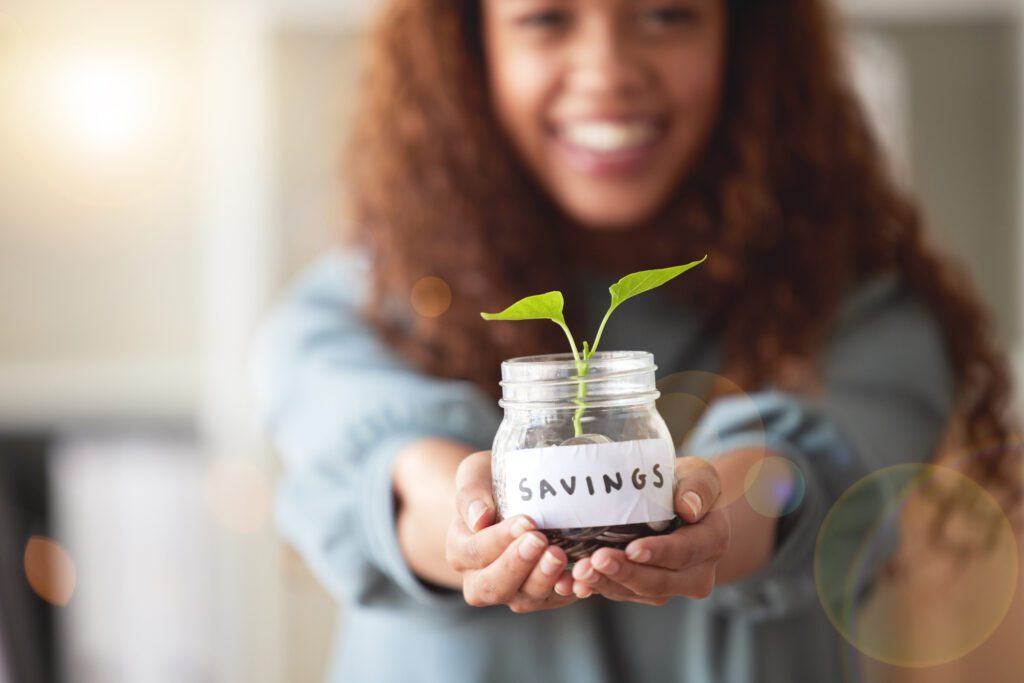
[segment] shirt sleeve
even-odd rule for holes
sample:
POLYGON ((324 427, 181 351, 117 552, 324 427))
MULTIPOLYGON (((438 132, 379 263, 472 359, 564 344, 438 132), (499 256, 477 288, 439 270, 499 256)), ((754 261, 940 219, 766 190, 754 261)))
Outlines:
POLYGON ((416 577, 405 562, 396 539, 392 471, 395 456, 406 443, 428 436, 453 439, 483 450, 489 448, 501 417, 493 400, 469 382, 439 379, 414 370, 396 353, 384 345, 357 312, 369 271, 365 252, 336 250, 321 258, 292 285, 260 329, 252 355, 252 372, 261 418, 285 466, 276 499, 275 520, 281 533, 300 553, 313 572, 335 597, 351 603, 379 606, 405 603, 462 604, 461 596, 434 591, 416 577))
MULTIPOLYGON (((772 617, 805 607, 818 599, 813 572, 815 546, 821 526, 834 503, 849 487, 881 468, 929 460, 951 415, 954 401, 954 377, 941 328, 929 309, 899 280, 880 277, 858 288, 845 304, 825 348, 822 360, 822 393, 813 396, 784 392, 768 387, 747 397, 729 397, 713 402, 684 446, 684 451, 709 459, 743 446, 761 446, 789 460, 804 480, 803 497, 793 511, 781 518, 775 555, 764 568, 741 581, 717 587, 711 598, 717 607, 742 611, 747 618, 772 617)), ((876 477, 848 510, 844 505, 844 535, 851 547, 842 555, 852 557, 858 545, 877 524, 879 510, 896 492, 885 477, 876 477)), ((898 544, 897 530, 888 528, 870 560, 876 569, 898 544)))

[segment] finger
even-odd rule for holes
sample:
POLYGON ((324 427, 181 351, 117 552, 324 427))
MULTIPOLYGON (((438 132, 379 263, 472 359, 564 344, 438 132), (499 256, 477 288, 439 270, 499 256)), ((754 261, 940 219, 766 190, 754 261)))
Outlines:
POLYGON ((510 603, 515 597, 547 547, 547 539, 536 530, 526 533, 507 547, 495 561, 483 569, 466 574, 463 585, 465 598, 470 605, 478 606, 510 603))
POLYGON ((514 540, 529 531, 536 529, 536 526, 528 516, 521 515, 509 518, 475 533, 470 531, 461 517, 453 517, 446 540, 446 559, 453 569, 460 572, 485 568, 496 560, 514 540))
POLYGON ((686 521, 692 523, 699 521, 712 507, 721 493, 721 483, 716 469, 707 460, 693 456, 678 458, 675 465, 676 491, 674 506, 677 513, 686 521))
POLYGON ((629 543, 625 550, 626 557, 631 561, 638 564, 676 570, 684 569, 714 559, 720 559, 728 549, 730 533, 726 512, 715 509, 697 524, 682 526, 670 534, 640 538, 629 543))
POLYGON ((646 597, 637 594, 623 586, 606 577, 602 577, 596 587, 580 582, 576 582, 576 586, 579 591, 588 595, 596 593, 601 595, 607 599, 618 602, 631 602, 656 606, 664 605, 672 596, 646 597))
POLYGON ((598 577, 591 566, 589 558, 583 558, 576 562, 570 574, 572 579, 571 589, 577 598, 588 598, 594 591, 594 587, 589 582, 597 583, 598 577))
POLYGON ((527 598, 519 599, 518 598, 509 603, 510 609, 516 613, 529 613, 543 610, 554 609, 566 606, 577 601, 577 597, 571 593, 568 597, 557 595, 551 595, 547 599, 538 602, 527 598))
POLYGON ((492 495, 491 470, 491 451, 480 451, 467 456, 460 464, 456 473, 456 510, 471 531, 477 531, 492 523, 495 517, 495 507, 492 495))
POLYGON ((574 582, 573 590, 577 597, 585 597, 593 593, 599 593, 609 599, 620 601, 635 600, 639 597, 631 591, 612 581, 595 570, 592 564, 592 557, 578 562, 573 571, 574 582))
POLYGON ((572 588, 577 597, 585 597, 593 593, 599 593, 612 600, 632 600, 638 597, 633 592, 610 581, 593 568, 592 557, 577 562, 572 574, 574 580, 572 588))
POLYGON ((554 592, 561 596, 573 596, 573 583, 574 583, 571 572, 565 571, 564 570, 554 586, 554 592))
POLYGON ((630 561, 624 557, 608 562, 595 560, 595 571, 614 582, 643 598, 662 598, 674 596, 682 596, 698 598, 708 597, 714 585, 716 562, 710 561, 682 570, 670 570, 658 567, 643 566, 630 561))
POLYGON ((568 561, 566 554, 563 549, 550 545, 541 556, 539 561, 533 569, 521 588, 520 593, 526 599, 539 602, 551 598, 554 587, 559 580, 568 561))
POLYGON ((629 565, 637 566, 630 562, 622 550, 608 548, 600 548, 591 557, 591 563, 597 579, 588 581, 598 591, 604 593, 610 591, 620 594, 624 593, 638 597, 649 598, 670 595, 671 579, 671 572, 659 568, 659 573, 652 573, 643 577, 653 582, 650 586, 642 586, 643 590, 639 590, 636 582, 632 585, 621 579, 635 576, 629 565))

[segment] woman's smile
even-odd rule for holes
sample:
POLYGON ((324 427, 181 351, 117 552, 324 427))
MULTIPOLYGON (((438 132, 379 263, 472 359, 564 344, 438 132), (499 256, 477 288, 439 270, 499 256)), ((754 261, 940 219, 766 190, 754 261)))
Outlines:
POLYGON ((564 123, 555 127, 553 131, 553 140, 562 163, 579 173, 598 179, 606 178, 613 179, 636 177, 651 168, 659 149, 661 142, 665 139, 667 128, 659 119, 653 117, 612 119, 595 117, 564 123))

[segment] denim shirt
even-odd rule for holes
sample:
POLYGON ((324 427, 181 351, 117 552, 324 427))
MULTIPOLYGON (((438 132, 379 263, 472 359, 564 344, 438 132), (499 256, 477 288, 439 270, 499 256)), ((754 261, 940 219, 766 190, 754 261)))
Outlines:
MULTIPOLYGON (((816 590, 812 567, 817 534, 832 504, 849 486, 881 467, 929 459, 953 407, 953 374, 940 328, 929 310, 897 278, 882 277, 862 283, 845 301, 820 356, 822 392, 803 395, 766 386, 750 395, 718 398, 709 405, 679 451, 709 459, 744 445, 763 445, 793 462, 805 482, 804 498, 780 526, 782 531, 772 559, 754 574, 734 583, 718 585, 707 600, 676 598, 661 607, 612 602, 596 596, 559 609, 518 615, 504 607, 470 608, 459 593, 431 590, 407 566, 396 539, 392 471, 394 458, 403 445, 424 437, 444 437, 488 450, 502 416, 493 399, 468 382, 436 378, 417 371, 377 338, 357 312, 367 287, 370 263, 363 252, 338 248, 325 255, 294 280, 262 327, 253 353, 253 377, 262 419, 285 466, 274 513, 278 529, 342 606, 343 617, 329 678, 338 681, 667 681, 749 683, 820 683, 847 679, 854 656, 826 616, 816 590)), ((653 351, 660 378, 677 371, 720 371, 717 341, 704 336, 694 313, 675 307, 655 291, 623 305, 606 329, 601 348, 653 351)), ((616 278, 582 284, 592 316, 600 316, 607 305, 607 285, 616 278)), ((863 527, 873 524, 872 510, 863 510, 863 527)))

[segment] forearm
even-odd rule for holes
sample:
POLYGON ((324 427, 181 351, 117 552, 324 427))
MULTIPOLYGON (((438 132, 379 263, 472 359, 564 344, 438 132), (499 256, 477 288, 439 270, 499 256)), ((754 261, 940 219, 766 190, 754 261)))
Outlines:
POLYGON ((711 461, 718 472, 722 485, 722 493, 719 504, 730 517, 731 537, 729 548, 717 567, 716 583, 726 583, 738 580, 758 570, 770 560, 774 551, 778 518, 785 501, 777 500, 777 491, 789 490, 794 479, 788 468, 779 466, 782 460, 761 449, 752 448, 733 451, 711 461), (758 467, 758 463, 768 463, 752 473, 751 468, 758 467), (756 509, 751 505, 751 501, 756 501, 756 509), (747 485, 749 473, 752 481, 747 485))
POLYGON ((475 449, 463 444, 443 439, 423 439, 407 444, 397 456, 393 476, 393 483, 396 499, 397 534, 399 545, 410 568, 420 577, 435 584, 455 589, 462 587, 461 575, 450 568, 445 557, 446 535, 454 514, 455 474, 460 462, 475 449))

